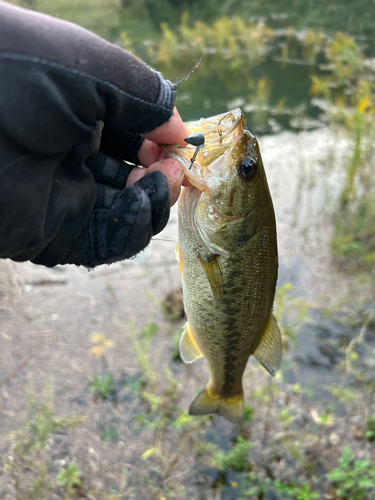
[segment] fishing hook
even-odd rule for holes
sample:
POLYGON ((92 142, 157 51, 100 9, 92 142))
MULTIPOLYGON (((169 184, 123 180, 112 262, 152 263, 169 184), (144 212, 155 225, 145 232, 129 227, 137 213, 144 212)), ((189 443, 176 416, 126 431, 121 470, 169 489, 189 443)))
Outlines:
POLYGON ((200 149, 204 144, 205 142, 205 136, 203 132, 197 132, 190 135, 184 139, 185 142, 194 146, 196 146, 196 149, 192 158, 191 159, 191 163, 189 167, 189 171, 191 169, 193 164, 200 149))

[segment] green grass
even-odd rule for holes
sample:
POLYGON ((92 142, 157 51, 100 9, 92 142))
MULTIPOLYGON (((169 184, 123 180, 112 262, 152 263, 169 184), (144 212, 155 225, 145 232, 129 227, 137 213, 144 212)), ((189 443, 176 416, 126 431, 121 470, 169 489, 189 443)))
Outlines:
POLYGON ((76 490, 82 483, 82 475, 76 463, 71 463, 65 468, 61 470, 57 478, 59 484, 63 489, 66 493, 65 500, 69 500, 73 498, 76 490))
MULTIPOLYGON (((44 393, 40 401, 37 401, 33 391, 29 395, 28 406, 25 417, 24 423, 20 429, 11 433, 7 438, 11 445, 5 464, 5 469, 9 474, 17 500, 43 500, 48 498, 49 494, 56 490, 56 483, 50 472, 49 441, 53 433, 64 432, 83 423, 85 418, 73 415, 56 416, 54 410, 54 399, 52 389, 44 393)), ((66 499, 70 499, 68 489, 66 499)))
POLYGON ((109 373, 106 373, 100 376, 94 375, 92 382, 90 384, 90 388, 94 391, 95 395, 100 397, 104 400, 109 399, 116 393, 116 386, 115 381, 113 375, 109 373))
POLYGON ((356 460, 350 448, 346 446, 341 457, 338 461, 338 467, 326 475, 332 482, 335 493, 339 499, 359 500, 373 500, 375 493, 375 467, 370 460, 356 460))

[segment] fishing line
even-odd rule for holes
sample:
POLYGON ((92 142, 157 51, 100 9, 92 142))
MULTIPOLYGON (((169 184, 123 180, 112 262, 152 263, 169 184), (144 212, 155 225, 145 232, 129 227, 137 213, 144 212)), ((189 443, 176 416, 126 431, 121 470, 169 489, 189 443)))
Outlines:
POLYGON ((153 238, 152 237, 152 241, 159 241, 170 242, 175 243, 175 240, 169 239, 153 238))
POLYGON ((176 88, 183 82, 187 80, 198 67, 201 62, 203 58, 204 57, 201 57, 198 62, 189 73, 185 76, 178 80, 174 83, 172 85, 176 88))

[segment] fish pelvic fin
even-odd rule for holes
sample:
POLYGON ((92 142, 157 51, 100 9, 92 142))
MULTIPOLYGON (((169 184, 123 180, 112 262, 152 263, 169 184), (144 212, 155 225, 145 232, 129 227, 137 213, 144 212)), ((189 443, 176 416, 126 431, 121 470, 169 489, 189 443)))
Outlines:
POLYGON ((282 343, 280 331, 273 313, 271 313, 266 329, 257 348, 253 354, 257 361, 263 365, 271 375, 275 375, 280 367, 282 360, 282 343))
POLYGON ((203 356, 203 354, 200 349, 195 339, 189 322, 187 322, 184 327, 184 329, 180 341, 180 355, 182 360, 186 363, 190 363, 203 356))
POLYGON ((189 408, 189 415, 196 415, 217 414, 234 423, 238 423, 243 420, 244 408, 243 393, 242 386, 240 394, 227 398, 220 395, 213 390, 213 388, 208 385, 206 389, 202 390, 192 402, 189 408))

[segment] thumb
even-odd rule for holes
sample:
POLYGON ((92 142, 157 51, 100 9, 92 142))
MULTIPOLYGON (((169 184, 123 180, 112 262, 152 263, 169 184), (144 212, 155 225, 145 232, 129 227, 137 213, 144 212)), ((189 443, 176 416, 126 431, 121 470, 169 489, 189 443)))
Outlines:
POLYGON ((151 132, 146 133, 141 135, 145 138, 153 142, 161 144, 178 144, 185 145, 184 138, 190 134, 189 130, 182 120, 178 111, 175 106, 173 113, 170 119, 166 122, 151 132))

